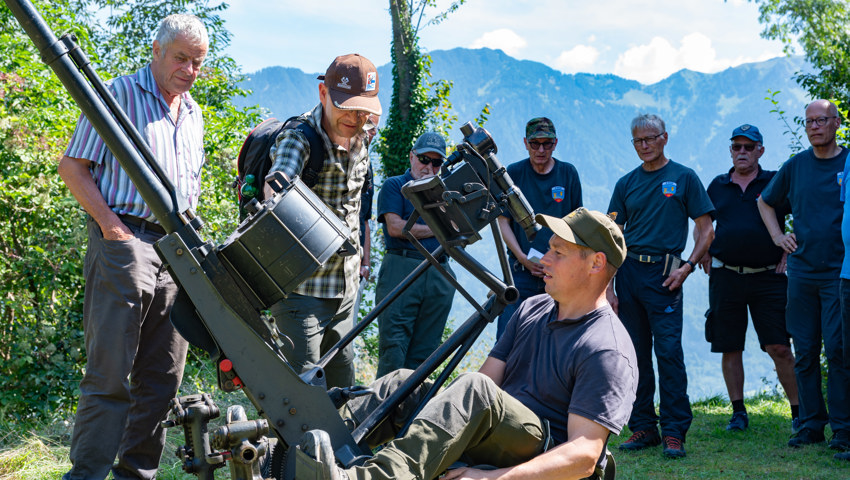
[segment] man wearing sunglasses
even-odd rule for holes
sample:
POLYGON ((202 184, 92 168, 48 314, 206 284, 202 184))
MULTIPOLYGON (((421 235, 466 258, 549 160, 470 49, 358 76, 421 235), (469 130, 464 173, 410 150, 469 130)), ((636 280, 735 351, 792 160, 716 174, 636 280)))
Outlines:
POLYGON ((788 301, 786 311, 786 327, 794 341, 795 369, 799 392, 801 429, 787 444, 794 447, 825 442, 824 429, 829 422, 833 433, 829 446, 837 450, 850 450, 850 367, 844 362, 840 302, 840 279, 844 250, 842 239, 842 217, 844 209, 841 202, 843 177, 848 151, 836 143, 836 133, 840 125, 837 108, 828 100, 814 100, 805 110, 806 131, 811 147, 785 162, 763 192, 758 202, 760 213, 774 243, 788 253, 788 301), (776 220, 775 209, 785 201, 789 201, 793 214, 793 233, 785 234, 783 226, 776 220), (828 397, 828 411, 822 394, 821 345, 828 361, 827 385, 828 397))
MULTIPOLYGON (((454 288, 444 276, 434 268, 430 268, 381 313, 378 319, 379 337, 379 360, 377 376, 381 377, 400 368, 415 369, 441 344, 442 335, 453 300, 454 288)), ((401 194, 401 189, 406 183, 435 176, 446 158, 446 142, 440 134, 433 132, 426 132, 418 138, 409 156, 410 168, 402 175, 389 178, 383 184, 378 195, 378 221, 383 224, 386 251, 378 276, 376 291, 376 302, 380 302, 412 272, 425 258, 404 235, 403 228, 415 210, 411 202, 401 194)), ((427 251, 432 252, 441 245, 421 217, 409 231, 427 251)), ((444 268, 454 277, 453 271, 448 264, 448 256, 444 254, 437 258, 444 268)))
MULTIPOLYGON (((507 167, 507 171, 513 181, 521 190, 536 214, 543 214, 561 218, 582 205, 582 196, 580 180, 576 169, 572 164, 555 159, 553 153, 558 141, 553 122, 544 116, 528 120, 523 141, 529 155, 527 159, 516 162, 507 167)), ((539 261, 548 248, 547 242, 553 233, 544 226, 533 242, 526 238, 523 228, 505 211, 498 219, 501 232, 507 247, 514 282, 521 296, 515 303, 506 306, 497 323, 497 339, 501 336, 508 322, 521 303, 528 298, 544 293, 542 266, 539 261)))
MULTIPOLYGON (((382 112, 378 94, 379 85, 376 67, 371 61, 357 54, 338 56, 318 80, 319 104, 302 117, 318 134, 324 148, 324 162, 312 191, 351 229, 349 241, 359 246, 361 195, 369 167, 368 150, 368 133, 363 128, 371 114, 379 116, 382 112)), ((287 297, 270 308, 277 327, 292 343, 284 342, 283 352, 293 369, 299 373, 308 362, 315 363, 353 327, 354 304, 358 290, 361 262, 361 255, 342 256, 334 255, 287 297)), ((270 153, 273 162, 269 172, 281 171, 289 178, 299 175, 310 157, 310 142, 299 129, 285 129, 279 135, 270 153)), ((347 387, 354 384, 353 348, 350 343, 330 361, 325 370, 328 387, 347 387)))
MULTIPOLYGON (((792 432, 799 430, 799 410, 793 356, 785 323, 785 310, 787 285, 785 252, 774 244, 761 219, 757 205, 757 198, 775 175, 775 171, 763 170, 758 161, 764 152, 763 138, 757 126, 745 124, 733 129, 730 150, 733 166, 728 172, 718 176, 708 185, 707 192, 716 209, 716 234, 708 252, 698 263, 709 276, 709 309, 706 315, 705 334, 713 352, 722 353, 722 371, 734 412, 725 430, 742 431, 748 428, 749 421, 744 402, 744 378, 743 356, 749 311, 762 348, 773 360, 779 380, 789 400, 792 416, 792 432)), ((786 202, 775 210, 777 222, 784 224, 785 215, 791 212, 786 202)))

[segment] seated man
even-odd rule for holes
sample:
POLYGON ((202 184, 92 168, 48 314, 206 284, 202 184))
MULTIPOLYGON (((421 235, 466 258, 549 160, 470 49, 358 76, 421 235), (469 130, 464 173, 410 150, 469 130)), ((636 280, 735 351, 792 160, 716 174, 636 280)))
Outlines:
MULTIPOLYGON (((492 465, 499 469, 485 473, 491 479, 510 473, 511 478, 551 478, 566 479, 597 478, 606 463, 606 442, 611 432, 618 434, 629 417, 637 385, 636 357, 630 338, 605 298, 606 287, 626 256, 625 240, 617 224, 604 214, 579 208, 562 219, 538 214, 536 219, 554 232, 542 262, 547 294, 533 296, 521 305, 478 373, 463 374, 424 407, 403 437, 393 440, 362 466, 344 470, 336 466, 329 436, 318 429, 306 433, 297 453, 296 472, 298 478, 355 479, 435 478, 459 460, 469 465, 492 465), (547 450, 546 421, 551 427, 552 448, 547 450)), ((475 478, 484 473, 471 468, 456 468, 445 473, 444 479, 475 478)))

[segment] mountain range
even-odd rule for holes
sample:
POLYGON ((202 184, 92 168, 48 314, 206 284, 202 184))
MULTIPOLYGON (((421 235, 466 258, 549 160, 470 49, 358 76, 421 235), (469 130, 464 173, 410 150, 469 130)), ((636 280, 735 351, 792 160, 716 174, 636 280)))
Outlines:
MULTIPOLYGON (((451 142, 461 142, 460 125, 477 117, 484 105, 490 104, 490 114, 485 127, 497 142, 499 159, 506 165, 527 157, 522 141, 525 124, 531 117, 546 116, 553 120, 559 137, 555 157, 575 164, 581 178, 585 207, 605 211, 616 180, 641 164, 630 143, 629 121, 639 113, 656 113, 665 120, 669 136, 666 156, 694 169, 705 184, 730 168, 729 136, 735 127, 746 122, 758 126, 765 139, 766 152, 761 161, 763 168, 775 170, 791 154, 789 129, 794 126, 793 117, 801 115, 809 96, 794 82, 794 73, 809 68, 800 57, 785 57, 737 66, 712 74, 683 70, 651 86, 609 74, 564 74, 538 62, 514 59, 500 50, 459 48, 432 52, 431 79, 445 79, 453 82, 450 99, 458 119, 451 142), (785 110, 790 126, 772 110, 785 110), (766 98, 777 92, 775 106, 766 98)), ((720 355, 712 355, 703 335, 707 296, 707 276, 700 272, 693 274, 685 284, 685 327, 683 338, 692 399, 726 393, 720 370, 720 355)), ((247 98, 236 100, 241 105, 259 105, 281 119, 310 110, 318 101, 317 73, 307 73, 293 67, 269 67, 249 75, 241 86, 254 92, 247 98)), ((770 358, 762 352, 750 328, 744 360, 747 377, 746 389, 750 394, 777 383, 770 358)), ((498 271, 489 231, 483 240, 468 248, 494 271, 498 271)), ((392 90, 391 64, 378 67, 380 95, 386 118, 392 90)), ((465 319, 474 310, 457 294, 451 317, 456 323, 465 319)), ((483 300, 488 290, 471 278, 465 279, 458 266, 459 277, 475 297, 483 300)), ((488 328, 476 348, 485 349, 493 343, 494 328, 488 328)))

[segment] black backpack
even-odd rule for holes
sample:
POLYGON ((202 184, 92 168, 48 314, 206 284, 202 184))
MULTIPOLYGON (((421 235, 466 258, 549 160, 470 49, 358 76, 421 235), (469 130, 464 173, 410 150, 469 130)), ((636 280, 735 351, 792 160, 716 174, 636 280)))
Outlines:
POLYGON ((267 119, 253 129, 247 137, 240 150, 237 162, 237 177, 233 184, 239 200, 239 213, 240 223, 247 215, 245 206, 254 199, 260 202, 264 201, 264 181, 271 167, 270 149, 274 146, 277 136, 285 129, 295 129, 300 131, 304 134, 310 145, 310 156, 300 175, 301 180, 311 189, 316 183, 325 159, 324 147, 318 133, 306 120, 303 116, 294 116, 282 122, 274 118, 267 119))

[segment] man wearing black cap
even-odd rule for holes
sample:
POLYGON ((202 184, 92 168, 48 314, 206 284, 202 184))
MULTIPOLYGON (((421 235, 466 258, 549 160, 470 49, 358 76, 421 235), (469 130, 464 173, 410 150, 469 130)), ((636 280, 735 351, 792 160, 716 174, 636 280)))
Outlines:
MULTIPOLYGON (((627 333, 606 300, 605 289, 626 255, 625 242, 618 226, 606 215, 581 208, 562 218, 537 215, 537 221, 553 230, 547 253, 541 259, 547 292, 523 302, 479 371, 462 375, 424 406, 403 437, 393 440, 362 466, 343 470, 337 467, 328 435, 320 430, 308 431, 296 452, 297 478, 321 478, 337 480, 418 478, 432 479, 449 469, 442 479, 509 476, 513 478, 598 479, 607 463, 606 446, 609 433, 618 434, 629 415, 637 381, 636 357, 627 333), (459 460, 467 464, 495 466, 498 470, 484 471, 455 465, 459 460), (547 442, 546 421, 551 428, 551 442, 547 442)), ((355 409, 370 399, 361 397, 348 403, 355 409)), ((379 380, 372 388, 381 392, 379 380)))
MULTIPOLYGON (((455 289, 443 275, 434 268, 430 268, 381 313, 378 319, 379 339, 379 360, 377 374, 378 378, 401 368, 415 369, 440 345, 444 328, 451 308, 455 289)), ((423 261, 424 257, 403 234, 404 226, 415 210, 411 202, 401 194, 401 187, 410 181, 433 177, 437 174, 446 157, 446 142, 437 132, 426 132, 418 138, 409 156, 410 168, 402 175, 388 178, 381 187, 378 197, 378 221, 383 224, 386 252, 379 272, 376 290, 376 303, 380 302, 396 287, 423 261)), ((419 218, 409 232, 431 253, 439 247, 439 243, 423 219, 419 218)), ((454 274, 448 263, 448 256, 444 254, 438 259, 449 274, 454 274)))
MULTIPOLYGON (((756 126, 745 124, 734 129, 729 150, 734 165, 729 172, 715 177, 706 190, 716 210, 716 234, 708 252, 698 263, 709 276, 709 309, 706 315, 705 334, 713 352, 722 353, 722 371, 734 412, 726 428, 730 431, 744 431, 748 426, 749 421, 744 402, 744 378, 743 355, 747 326, 747 311, 748 307, 762 349, 768 353, 774 362, 778 378, 788 397, 792 413, 792 431, 799 429, 797 387, 794 372, 794 359, 785 325, 787 278, 785 274, 786 256, 773 242, 759 215, 757 199, 776 172, 763 170, 758 161, 764 152, 762 135, 756 126)), ((777 222, 784 223, 784 216, 791 211, 786 203, 776 210, 777 222)), ((694 235, 698 238, 699 232, 695 228, 694 235)))
MULTIPOLYGON (((372 62, 356 53, 335 58, 324 75, 317 77, 324 82, 318 85, 320 103, 302 118, 317 131, 324 146, 325 161, 313 190, 351 230, 350 241, 359 246, 359 216, 361 205, 361 194, 369 164, 366 132, 362 129, 370 114, 380 115, 382 111, 378 96, 378 74, 372 62)), ((284 343, 284 355, 298 373, 307 362, 314 363, 352 328, 353 307, 358 288, 360 255, 334 256, 285 299, 272 306, 270 310, 280 331, 291 340, 292 344, 284 343)), ((272 161, 270 172, 280 171, 290 178, 300 174, 310 155, 310 143, 303 133, 295 129, 285 129, 279 135, 271 151, 272 161)), ((330 362, 325 370, 328 387, 345 387, 354 385, 353 351, 350 344, 330 362)))
MULTIPOLYGON (((558 141, 553 121, 545 117, 537 117, 528 121, 523 141, 529 155, 527 159, 508 165, 507 171, 516 186, 520 188, 535 213, 562 217, 582 205, 582 193, 578 172, 572 164, 555 159, 553 153, 558 141)), ((545 292, 540 257, 548 248, 547 242, 552 233, 544 227, 538 234, 533 242, 527 238, 522 227, 506 213, 498 218, 501 232, 507 247, 514 283, 521 297, 514 303, 506 306, 497 322, 497 339, 501 336, 509 320, 523 300, 545 292)))
POLYGON ((850 450, 850 365, 844 362, 840 302, 840 277, 844 252, 841 232, 843 207, 839 198, 848 150, 837 144, 836 135, 840 122, 837 107, 827 100, 815 100, 805 109, 805 127, 811 148, 796 155, 784 163, 758 199, 758 205, 761 215, 774 243, 788 253, 788 301, 786 311, 786 327, 794 341, 795 371, 798 384, 801 429, 787 444, 794 447, 825 442, 824 427, 829 423, 833 433, 829 446, 837 450, 850 450), (791 204, 794 233, 785 234, 783 227, 777 220, 775 209, 787 200, 791 204), (822 392, 821 355, 822 350, 827 358, 828 371, 827 375, 828 411, 822 392))
POLYGON ((685 457, 684 442, 693 417, 687 392, 687 378, 681 341, 683 322, 683 298, 681 286, 695 268, 696 262, 706 253, 714 235, 711 219, 714 209, 699 178, 693 170, 667 158, 664 151, 668 138, 664 121, 656 115, 640 114, 631 123, 632 143, 642 164, 616 182, 608 211, 623 229, 629 246, 628 257, 618 272, 614 287, 609 290, 609 300, 614 305, 631 337, 638 357, 640 377, 636 401, 628 424, 633 435, 618 448, 625 450, 636 450, 663 444, 662 455, 672 458, 685 457), (690 255, 685 261, 679 258, 686 245, 689 217, 701 231, 690 255), (660 415, 656 413, 654 402, 656 383, 652 357, 654 351, 658 367, 658 386, 660 393, 660 415))

